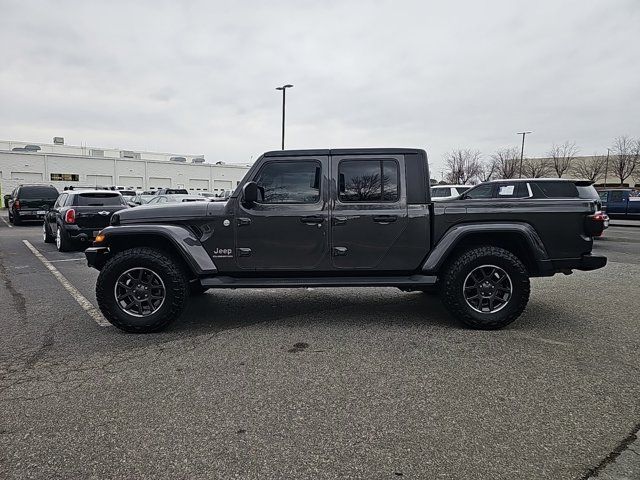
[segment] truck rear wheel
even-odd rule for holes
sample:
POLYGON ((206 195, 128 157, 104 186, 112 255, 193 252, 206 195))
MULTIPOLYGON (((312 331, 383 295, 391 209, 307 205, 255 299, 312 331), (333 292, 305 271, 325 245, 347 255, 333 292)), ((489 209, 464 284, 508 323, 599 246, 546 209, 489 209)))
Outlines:
POLYGON ((530 293, 530 285, 528 273, 522 262, 510 252, 500 247, 484 246, 468 250, 447 266, 442 276, 441 297, 445 306, 452 315, 471 328, 490 330, 501 328, 511 323, 520 316, 527 304, 530 293))
POLYGON ((107 320, 115 326, 125 331, 135 333, 147 333, 159 331, 177 319, 185 308, 189 292, 188 281, 180 265, 163 251, 145 247, 128 249, 116 254, 102 267, 96 286, 96 296, 99 307, 107 320))

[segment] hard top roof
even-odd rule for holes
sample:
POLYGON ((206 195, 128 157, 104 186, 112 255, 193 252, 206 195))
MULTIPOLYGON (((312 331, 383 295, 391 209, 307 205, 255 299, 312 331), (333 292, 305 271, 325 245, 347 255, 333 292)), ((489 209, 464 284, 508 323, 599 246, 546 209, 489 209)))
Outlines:
POLYGON ((329 155, 350 155, 367 154, 371 155, 382 154, 408 154, 423 153, 425 150, 413 148, 347 148, 345 149, 319 149, 297 150, 283 150, 269 151, 264 153, 264 156, 268 157, 291 156, 306 156, 329 155))

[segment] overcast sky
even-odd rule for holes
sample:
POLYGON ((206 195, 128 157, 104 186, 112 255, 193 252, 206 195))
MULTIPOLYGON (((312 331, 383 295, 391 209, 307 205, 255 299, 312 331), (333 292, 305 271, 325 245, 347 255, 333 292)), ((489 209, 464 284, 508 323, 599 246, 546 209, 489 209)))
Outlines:
POLYGON ((518 130, 534 130, 527 140, 526 153, 532 156, 544 155, 553 142, 575 141, 583 154, 605 151, 617 134, 640 136, 640 0, 432 1, 221 1, 125 2, 0 0, 0 139, 50 143, 53 136, 64 136, 67 143, 205 155, 208 161, 249 162, 265 150, 280 148, 281 94, 273 88, 284 83, 295 84, 287 93, 287 148, 368 147, 425 147, 438 179, 444 153, 458 147, 479 149, 487 156, 500 147, 519 145, 518 130))

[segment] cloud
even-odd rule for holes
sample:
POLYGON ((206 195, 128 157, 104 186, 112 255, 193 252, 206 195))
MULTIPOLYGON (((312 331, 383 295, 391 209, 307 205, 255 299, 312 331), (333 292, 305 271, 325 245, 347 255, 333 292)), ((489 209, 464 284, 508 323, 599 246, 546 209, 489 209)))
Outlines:
POLYGON ((263 151, 280 147, 280 94, 273 88, 285 82, 296 86, 287 92, 287 147, 294 148, 368 146, 406 146, 426 148, 437 172, 444 153, 453 148, 478 148, 487 155, 500 147, 519 144, 516 132, 526 128, 535 132, 527 138, 527 153, 543 156, 554 141, 575 140, 585 154, 605 150, 614 136, 627 133, 640 136, 637 106, 640 102, 640 43, 637 32, 640 4, 634 0, 602 2, 554 1, 426 2, 422 1, 238 2, 96 2, 66 1, 53 3, 3 0, 0 22, 3 67, 0 71, 0 128, 3 138, 45 142, 55 135, 64 135, 69 143, 205 154, 208 161, 246 162, 263 151))

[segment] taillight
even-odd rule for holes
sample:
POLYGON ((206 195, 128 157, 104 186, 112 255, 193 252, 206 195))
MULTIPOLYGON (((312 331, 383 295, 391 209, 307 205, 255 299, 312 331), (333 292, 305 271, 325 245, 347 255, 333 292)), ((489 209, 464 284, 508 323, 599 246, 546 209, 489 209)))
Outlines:
POLYGON ((14 202, 14 207, 17 211, 18 210, 21 208, 20 201, 16 199, 14 202))
POLYGON ((75 211, 74 209, 70 209, 66 211, 65 216, 65 223, 70 224, 74 224, 75 222, 75 211))
POLYGON ((605 215, 602 211, 596 211, 596 212, 586 217, 585 226, 585 233, 589 236, 597 236, 601 235, 604 229, 604 225, 605 215))

